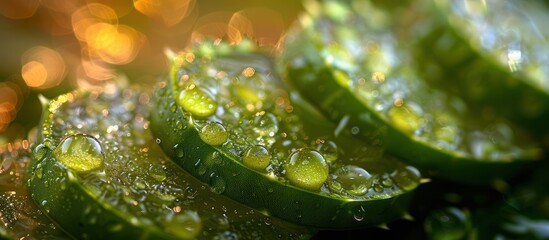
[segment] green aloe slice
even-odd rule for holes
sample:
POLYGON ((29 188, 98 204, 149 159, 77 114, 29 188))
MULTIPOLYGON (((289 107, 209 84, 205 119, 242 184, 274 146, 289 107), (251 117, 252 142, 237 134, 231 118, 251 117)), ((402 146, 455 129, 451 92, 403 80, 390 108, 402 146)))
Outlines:
POLYGON ((29 145, 29 141, 23 141, 8 145, 4 148, 0 148, 0 239, 70 239, 44 214, 39 209, 32 200, 30 192, 27 183, 32 155, 29 145))
POLYGON ((423 76, 436 86, 448 89, 466 99, 470 107, 484 112, 487 117, 495 113, 503 115, 534 130, 541 136, 549 131, 545 120, 549 118, 549 40, 549 29, 545 26, 549 20, 548 8, 539 1, 507 1, 489 0, 487 1, 433 1, 418 9, 423 18, 413 30, 419 39, 416 49, 417 62, 423 76))
POLYGON ((166 157, 156 143, 149 130, 150 92, 138 89, 109 87, 103 92, 83 93, 79 92, 62 95, 50 102, 46 110, 38 145, 35 149, 30 186, 32 197, 42 210, 64 230, 75 238, 82 239, 245 239, 267 238, 300 239, 308 234, 309 230, 273 218, 209 191, 206 186, 190 176, 166 157))
POLYGON ((405 210, 408 193, 418 185, 420 178, 418 170, 384 154, 382 148, 364 143, 351 137, 343 128, 337 128, 301 101, 295 101, 289 97, 288 89, 284 88, 271 59, 257 50, 247 40, 237 45, 229 45, 223 42, 205 42, 198 45, 191 51, 174 56, 170 83, 160 86, 155 96, 156 113, 151 115, 151 128, 164 150, 172 159, 197 178, 209 184, 213 191, 227 196, 267 214, 303 225, 334 229, 359 227, 382 223, 395 219, 405 210))
POLYGON ((287 78, 309 101, 313 103, 330 119, 346 126, 354 134, 370 141, 380 141, 387 150, 430 172, 434 176, 462 182, 482 182, 497 177, 509 176, 534 159, 539 158, 539 150, 522 131, 503 120, 485 121, 467 108, 460 98, 429 87, 417 75, 412 66, 412 60, 406 45, 398 42, 391 28, 393 24, 387 14, 362 1, 355 1, 354 6, 360 14, 347 5, 334 1, 327 1, 320 3, 308 3, 309 13, 301 18, 301 26, 287 35, 283 57, 287 72, 287 78))

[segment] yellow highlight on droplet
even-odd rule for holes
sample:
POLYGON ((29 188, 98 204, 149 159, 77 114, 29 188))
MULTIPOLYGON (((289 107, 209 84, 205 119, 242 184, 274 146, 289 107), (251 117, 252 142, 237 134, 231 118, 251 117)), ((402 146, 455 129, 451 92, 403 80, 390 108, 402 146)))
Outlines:
POLYGON ((96 169, 102 166, 104 158, 104 154, 101 145, 98 140, 91 136, 83 134, 77 134, 65 137, 54 151, 53 154, 58 161, 67 167, 77 172, 88 172, 96 169))

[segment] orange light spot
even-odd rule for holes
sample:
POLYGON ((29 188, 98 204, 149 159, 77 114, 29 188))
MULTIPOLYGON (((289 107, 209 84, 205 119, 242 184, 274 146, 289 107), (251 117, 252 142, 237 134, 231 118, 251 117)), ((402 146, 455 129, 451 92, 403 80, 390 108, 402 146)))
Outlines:
POLYGON ((247 17, 243 11, 239 11, 232 16, 228 24, 228 30, 227 30, 229 41, 234 44, 240 43, 244 37, 254 37, 254 31, 252 23, 247 17))
POLYGON ((2 0, 0 3, 0 14, 7 18, 14 19, 23 19, 31 17, 35 14, 40 2, 39 0, 2 0))
POLYGON ((81 64, 78 70, 78 75, 83 78, 88 78, 96 80, 105 80, 112 79, 115 75, 112 69, 109 68, 100 62, 84 59, 82 59, 81 64))
POLYGON ((198 42, 202 41, 205 38, 218 38, 226 36, 227 34, 228 25, 227 24, 231 18, 233 14, 230 12, 219 11, 207 14, 206 14, 197 19, 191 38, 193 41, 198 42))
POLYGON ((132 28, 124 25, 116 26, 111 24, 101 23, 97 23, 87 28, 86 36, 86 42, 89 48, 91 56, 96 56, 107 63, 116 64, 126 64, 134 60, 142 44, 142 36, 132 28))
POLYGON ((194 7, 196 1, 192 0, 166 0, 162 1, 150 0, 134 0, 134 5, 135 9, 152 19, 159 22, 168 27, 175 25, 181 21, 185 17, 189 14, 194 7))
POLYGON ((398 107, 402 107, 404 104, 404 100, 402 98, 399 98, 395 99, 393 103, 394 105, 394 106, 398 107))
POLYGON ((15 119, 18 108, 21 104, 20 100, 22 100, 22 96, 20 96, 19 92, 15 89, 16 85, 12 83, 8 82, 9 83, 0 83, 0 125, 4 125, 6 126, 10 123, 15 119))
POLYGON ((77 39, 81 41, 85 41, 87 36, 88 28, 98 23, 104 23, 108 24, 117 25, 118 23, 118 17, 115 11, 109 6, 97 3, 91 3, 87 5, 80 8, 73 13, 71 17, 72 28, 77 39))
POLYGON ((242 75, 246 77, 252 77, 255 73, 255 69, 251 67, 249 67, 245 68, 242 72, 242 75))
POLYGON ((48 75, 47 71, 45 67, 42 63, 35 61, 31 61, 22 66, 22 77, 28 86, 32 88, 37 88, 41 87, 46 83, 48 75))
POLYGON ((261 45, 273 46, 278 43, 285 29, 283 20, 280 14, 270 9, 258 7, 252 7, 236 12, 231 18, 228 24, 228 37, 233 43, 237 43, 244 37, 248 37, 259 43, 261 45))
POLYGON ((21 75, 27 85, 32 88, 45 89, 58 85, 62 81, 66 74, 66 68, 65 63, 61 55, 56 51, 52 49, 40 46, 34 47, 25 52, 22 57, 22 62, 21 75))

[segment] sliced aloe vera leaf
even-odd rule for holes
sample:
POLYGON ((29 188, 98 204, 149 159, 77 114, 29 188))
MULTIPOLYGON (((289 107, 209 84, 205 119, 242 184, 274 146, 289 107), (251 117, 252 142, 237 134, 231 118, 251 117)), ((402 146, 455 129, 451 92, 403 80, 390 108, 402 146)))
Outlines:
POLYGON ((79 239, 216 239, 236 238, 240 239, 275 238, 300 239, 309 234, 309 230, 273 218, 219 195, 210 192, 205 185, 197 181, 168 159, 156 143, 149 130, 150 92, 130 88, 122 89, 118 88, 100 93, 71 93, 60 96, 49 103, 39 139, 40 145, 36 147, 30 186, 34 200, 48 216, 67 232, 79 239))
POLYGON ((30 191, 27 185, 27 178, 32 157, 32 154, 29 145, 29 141, 25 140, 18 142, 9 144, 4 147, 0 147, 0 238, 5 239, 70 239, 44 214, 39 209, 32 200, 30 191))
POLYGON ((434 1, 424 6, 420 12, 424 17, 413 30, 419 39, 416 47, 417 63, 424 78, 430 81, 433 85, 449 90, 466 100, 470 108, 485 112, 485 116, 500 114, 535 131, 539 135, 546 134, 549 130, 545 121, 549 118, 549 40, 549 30, 545 26, 549 20, 548 8, 538 1, 504 1, 491 0, 482 2, 470 1, 434 1))
POLYGON ((389 27, 392 23, 384 12, 366 4, 361 5, 361 12, 370 14, 359 15, 346 5, 333 1, 317 4, 312 2, 308 4, 309 14, 301 18, 301 27, 287 35, 283 58, 287 67, 288 79, 308 100, 316 105, 329 119, 340 122, 358 136, 370 141, 381 141, 387 151, 395 154, 438 177, 464 182, 483 182, 499 177, 507 177, 519 171, 521 167, 539 158, 541 150, 524 132, 503 120, 485 121, 467 108, 461 99, 441 91, 428 87, 411 66, 412 60, 408 50, 401 47, 389 27))
POLYGON ((151 128, 164 150, 172 159, 197 178, 209 184, 213 191, 225 195, 268 214, 303 225, 336 229, 366 226, 393 220, 405 210, 409 192, 419 184, 420 175, 416 168, 408 166, 389 156, 384 156, 382 148, 368 145, 338 130, 319 114, 312 114, 290 99, 269 57, 258 52, 249 42, 245 41, 238 45, 229 45, 223 42, 204 42, 189 52, 175 56, 171 79, 168 84, 160 85, 155 96, 156 113, 151 115, 151 128))

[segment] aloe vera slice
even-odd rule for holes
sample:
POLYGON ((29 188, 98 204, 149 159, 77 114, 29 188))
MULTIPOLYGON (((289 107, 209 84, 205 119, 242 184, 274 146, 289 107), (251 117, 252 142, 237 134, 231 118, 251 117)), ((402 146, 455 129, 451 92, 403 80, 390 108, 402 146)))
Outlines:
POLYGON ((31 194, 27 185, 27 178, 32 157, 31 151, 29 147, 29 141, 25 140, 18 142, 9 144, 4 147, 0 147, 0 239, 70 239, 44 214, 39 209, 34 203, 31 198, 31 194))
POLYGON ((35 150, 30 187, 33 198, 40 208, 64 230, 79 239, 221 239, 233 238, 244 239, 269 238, 299 239, 309 235, 309 230, 273 218, 219 195, 212 193, 202 184, 183 171, 166 157, 156 143, 149 130, 150 92, 137 88, 109 88, 104 92, 82 93, 78 92, 62 95, 49 103, 41 131, 40 144, 35 150))
POLYGON ((209 184, 213 191, 227 196, 267 214, 303 225, 333 229, 354 228, 382 223, 395 219, 405 210, 409 192, 419 184, 420 175, 417 169, 401 163, 394 158, 383 154, 383 148, 368 145, 352 137, 342 129, 339 130, 319 114, 302 107, 306 103, 292 100, 284 87, 270 58, 256 50, 247 40, 238 45, 229 45, 223 42, 206 42, 196 45, 192 51, 179 54, 173 58, 172 74, 169 83, 160 85, 156 94, 154 102, 156 113, 151 115, 151 128, 164 150, 172 159, 197 178, 209 184))
POLYGON ((361 15, 356 13, 347 5, 332 0, 321 3, 308 3, 309 14, 301 18, 301 26, 288 35, 283 55, 287 69, 288 79, 309 101, 313 103, 330 119, 346 126, 354 134, 370 141, 381 141, 386 150, 429 172, 433 176, 464 182, 484 182, 497 177, 508 177, 535 159, 539 158, 540 149, 522 131, 503 120, 485 121, 467 108, 460 98, 429 87, 416 74, 409 51, 397 42, 391 28, 392 24, 389 15, 364 2, 359 6, 361 15))
POLYGON ((549 20, 548 8, 538 1, 504 1, 490 0, 481 2, 471 1, 433 1, 419 9, 424 17, 413 30, 419 40, 416 46, 417 63, 424 77, 430 81, 433 85, 447 89, 467 100, 469 107, 482 111, 489 117, 495 112, 534 130, 539 135, 543 136, 548 130, 546 121, 549 117, 549 40, 549 31, 546 25, 549 20))

